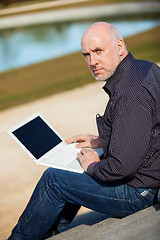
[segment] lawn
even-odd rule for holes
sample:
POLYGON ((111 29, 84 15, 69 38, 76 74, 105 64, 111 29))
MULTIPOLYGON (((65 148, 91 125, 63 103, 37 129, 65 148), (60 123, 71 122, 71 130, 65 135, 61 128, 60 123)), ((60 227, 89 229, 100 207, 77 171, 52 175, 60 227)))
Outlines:
MULTIPOLYGON (((8 71, 0 74, 0 110, 1 110, 18 105, 44 97, 75 88, 86 84, 95 81, 91 75, 80 51, 76 53, 72 54, 61 57, 21 68, 8 71)), ((128 50, 131 51, 136 58, 144 59, 158 63, 160 62, 160 26, 150 30, 131 37, 126 38, 125 40, 128 50)))

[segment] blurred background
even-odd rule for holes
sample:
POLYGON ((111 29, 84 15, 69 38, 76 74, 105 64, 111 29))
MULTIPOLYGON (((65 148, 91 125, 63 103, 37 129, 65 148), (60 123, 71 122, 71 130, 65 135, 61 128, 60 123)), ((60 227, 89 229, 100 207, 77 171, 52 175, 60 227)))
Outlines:
POLYGON ((68 137, 76 134, 88 132, 97 133, 95 121, 95 116, 97 112, 102 112, 107 100, 101 89, 101 84, 95 82, 87 67, 80 51, 80 43, 81 37, 84 32, 90 25, 96 21, 108 21, 118 28, 125 40, 128 50, 137 58, 148 60, 160 64, 160 1, 152 1, 108 0, 63 0, 47 1, 1 0, 0 3, 0 149, 1 153, 0 160, 1 165, 0 184, 0 240, 6 239, 28 201, 35 185, 45 168, 37 165, 32 161, 8 135, 6 131, 15 124, 37 111, 43 113, 47 119, 60 132, 63 137, 68 137))

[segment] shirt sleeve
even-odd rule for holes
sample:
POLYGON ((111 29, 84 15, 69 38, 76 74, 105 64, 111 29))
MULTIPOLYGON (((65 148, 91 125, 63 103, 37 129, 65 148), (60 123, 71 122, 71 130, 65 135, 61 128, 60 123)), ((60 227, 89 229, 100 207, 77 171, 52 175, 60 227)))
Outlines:
POLYGON ((129 179, 133 178, 138 170, 142 164, 149 148, 151 130, 152 128, 152 114, 151 101, 149 101, 148 96, 146 100, 143 94, 142 98, 136 99, 131 99, 124 97, 119 100, 114 109, 113 114, 111 136, 107 156, 98 163, 93 163, 88 167, 87 172, 91 176, 100 180, 105 181, 111 182, 119 180, 129 179))

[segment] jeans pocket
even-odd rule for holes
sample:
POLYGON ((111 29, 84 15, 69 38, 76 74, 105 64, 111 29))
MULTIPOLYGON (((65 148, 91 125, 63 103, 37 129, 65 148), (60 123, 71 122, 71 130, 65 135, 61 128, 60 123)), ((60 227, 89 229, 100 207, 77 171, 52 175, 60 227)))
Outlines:
POLYGON ((156 194, 158 192, 154 191, 156 190, 150 189, 137 188, 136 191, 137 191, 137 195, 140 197, 136 200, 142 203, 140 204, 144 204, 144 208, 152 206, 155 202, 156 194))

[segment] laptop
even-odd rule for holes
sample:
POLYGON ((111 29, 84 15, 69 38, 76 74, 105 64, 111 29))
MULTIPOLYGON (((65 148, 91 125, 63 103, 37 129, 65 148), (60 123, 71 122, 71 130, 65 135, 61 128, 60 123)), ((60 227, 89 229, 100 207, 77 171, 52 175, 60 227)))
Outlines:
MULTIPOLYGON (((77 149, 76 146, 77 143, 66 144, 65 140, 61 137, 59 133, 48 123, 40 113, 35 113, 26 119, 8 130, 8 132, 13 138, 26 152, 37 164, 55 168, 76 172, 83 173, 84 171, 81 166, 77 157, 78 152, 80 152, 80 149, 77 149)), ((102 147, 97 149, 94 149, 100 157, 103 153, 102 147)))

